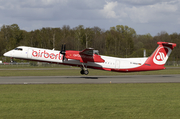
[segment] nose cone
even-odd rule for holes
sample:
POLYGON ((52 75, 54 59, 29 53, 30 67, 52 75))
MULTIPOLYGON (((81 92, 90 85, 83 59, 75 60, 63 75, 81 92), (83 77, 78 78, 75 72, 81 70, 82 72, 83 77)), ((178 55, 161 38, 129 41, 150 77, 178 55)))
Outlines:
POLYGON ((12 55, 12 53, 10 51, 3 54, 5 57, 11 57, 12 55))
POLYGON ((6 57, 8 56, 8 52, 7 52, 2 55, 6 57))

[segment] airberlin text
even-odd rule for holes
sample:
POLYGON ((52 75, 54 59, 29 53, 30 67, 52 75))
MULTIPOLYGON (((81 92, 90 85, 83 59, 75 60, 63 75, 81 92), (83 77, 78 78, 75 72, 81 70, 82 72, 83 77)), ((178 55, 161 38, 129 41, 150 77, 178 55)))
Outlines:
POLYGON ((33 50, 32 52, 32 56, 35 57, 45 58, 56 59, 62 60, 62 57, 60 53, 50 53, 45 50, 43 51, 40 50, 38 51, 33 50))

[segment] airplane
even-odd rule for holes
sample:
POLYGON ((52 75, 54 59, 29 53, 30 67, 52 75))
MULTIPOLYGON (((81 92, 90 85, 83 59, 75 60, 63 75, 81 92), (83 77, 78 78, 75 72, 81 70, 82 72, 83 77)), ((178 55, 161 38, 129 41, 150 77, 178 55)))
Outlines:
POLYGON ((81 69, 80 73, 83 75, 83 74, 88 75, 89 73, 88 68, 90 68, 109 71, 122 72, 136 72, 143 71, 162 70, 166 68, 164 66, 173 49, 176 45, 175 43, 163 42, 157 42, 158 46, 156 50, 154 51, 150 57, 136 58, 120 58, 101 55, 100 56, 98 50, 94 50, 93 48, 88 48, 81 51, 66 50, 66 46, 62 44, 61 51, 55 50, 46 49, 31 47, 24 46, 20 46, 3 54, 4 56, 14 58, 28 60, 41 62, 45 62, 59 64, 74 66, 80 67, 81 69))

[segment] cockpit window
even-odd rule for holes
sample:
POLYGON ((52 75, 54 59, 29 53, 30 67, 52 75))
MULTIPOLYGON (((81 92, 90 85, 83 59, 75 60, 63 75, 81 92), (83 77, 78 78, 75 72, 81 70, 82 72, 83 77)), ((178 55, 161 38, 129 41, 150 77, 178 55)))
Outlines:
POLYGON ((17 50, 22 51, 24 49, 20 48, 16 48, 13 50, 17 50))

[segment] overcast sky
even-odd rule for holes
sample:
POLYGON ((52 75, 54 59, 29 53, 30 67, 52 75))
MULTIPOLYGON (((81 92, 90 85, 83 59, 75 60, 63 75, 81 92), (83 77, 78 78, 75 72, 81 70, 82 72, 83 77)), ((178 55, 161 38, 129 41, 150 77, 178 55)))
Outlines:
POLYGON ((84 27, 91 27, 97 26, 102 29, 107 30, 114 26, 119 25, 126 25, 131 28, 135 29, 137 34, 145 34, 149 33, 153 36, 162 31, 165 31, 170 34, 175 33, 175 32, 180 33, 180 0, 0 0, 0 26, 5 25, 10 25, 15 23, 19 25, 20 29, 25 29, 23 30, 29 31, 37 29, 41 29, 43 27, 50 27, 54 28, 57 27, 61 27, 61 29, 63 25, 69 25, 71 29, 80 25, 84 25, 84 27))

